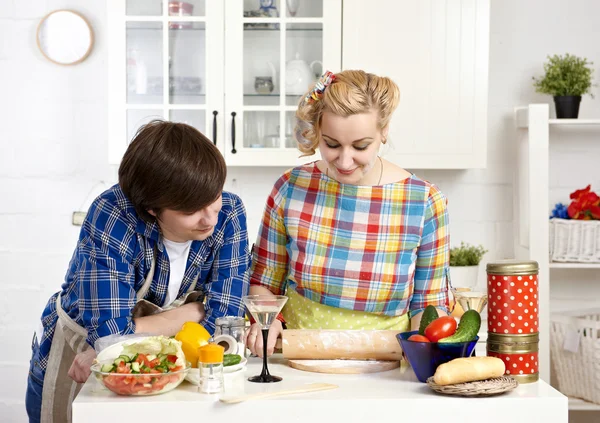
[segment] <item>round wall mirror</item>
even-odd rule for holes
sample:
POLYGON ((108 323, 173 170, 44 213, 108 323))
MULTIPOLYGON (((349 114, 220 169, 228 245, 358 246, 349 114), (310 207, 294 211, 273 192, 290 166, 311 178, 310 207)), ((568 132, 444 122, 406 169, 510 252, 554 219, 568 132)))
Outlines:
POLYGON ((82 62, 90 53, 93 47, 94 39, 92 29, 89 23, 83 16, 76 12, 69 10, 58 10, 52 12, 43 18, 37 28, 37 43, 40 50, 45 57, 54 63, 61 65, 73 65, 82 62))

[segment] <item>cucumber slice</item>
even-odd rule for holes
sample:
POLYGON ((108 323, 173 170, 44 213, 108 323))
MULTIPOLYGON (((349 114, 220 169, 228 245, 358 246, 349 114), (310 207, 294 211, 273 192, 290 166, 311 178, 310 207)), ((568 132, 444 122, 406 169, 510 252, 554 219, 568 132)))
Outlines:
POLYGON ((120 356, 116 358, 113 363, 114 363, 115 366, 117 366, 122 362, 124 362, 124 359, 120 356))
POLYGON ((131 363, 131 370, 135 372, 140 372, 140 364, 136 362, 132 362, 134 363, 131 363))
POLYGON ((115 367, 114 364, 104 364, 101 368, 101 372, 105 373, 109 373, 113 371, 114 367, 115 367))
POLYGON ((119 358, 122 358, 125 363, 129 363, 131 360, 131 358, 127 355, 120 355, 119 358))

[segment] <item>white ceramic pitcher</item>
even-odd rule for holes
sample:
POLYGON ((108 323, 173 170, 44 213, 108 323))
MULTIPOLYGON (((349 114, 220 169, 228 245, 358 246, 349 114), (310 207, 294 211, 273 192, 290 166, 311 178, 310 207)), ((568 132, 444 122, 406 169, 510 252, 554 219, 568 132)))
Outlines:
POLYGON ((322 66, 322 62, 317 60, 307 64, 304 60, 300 59, 300 54, 296 52, 295 59, 291 60, 286 63, 286 93, 293 95, 302 95, 306 93, 311 85, 315 80, 314 64, 318 64, 322 66))

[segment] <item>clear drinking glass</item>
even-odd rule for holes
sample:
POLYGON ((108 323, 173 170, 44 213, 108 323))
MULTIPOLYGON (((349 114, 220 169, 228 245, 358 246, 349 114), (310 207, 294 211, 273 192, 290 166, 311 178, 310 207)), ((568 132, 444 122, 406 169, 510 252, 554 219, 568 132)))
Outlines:
POLYGON ((267 361, 267 345, 266 341, 268 337, 268 333, 270 326, 280 312, 287 301, 287 297, 283 296, 265 295, 251 295, 243 297, 244 303, 253 317, 261 326, 263 341, 263 366, 261 374, 247 379, 251 382, 266 383, 280 382, 283 378, 274 376, 269 373, 267 361))

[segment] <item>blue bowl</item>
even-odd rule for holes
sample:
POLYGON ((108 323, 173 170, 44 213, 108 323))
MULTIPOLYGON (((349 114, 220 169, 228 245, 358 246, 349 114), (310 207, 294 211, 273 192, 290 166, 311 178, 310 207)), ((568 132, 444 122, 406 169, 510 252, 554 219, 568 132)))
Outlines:
POLYGON ((418 333, 418 331, 400 333, 396 335, 404 353, 420 382, 426 382, 427 379, 435 374, 437 367, 456 358, 471 356, 479 337, 472 341, 459 343, 433 343, 409 341, 408 338, 413 335, 418 333))

